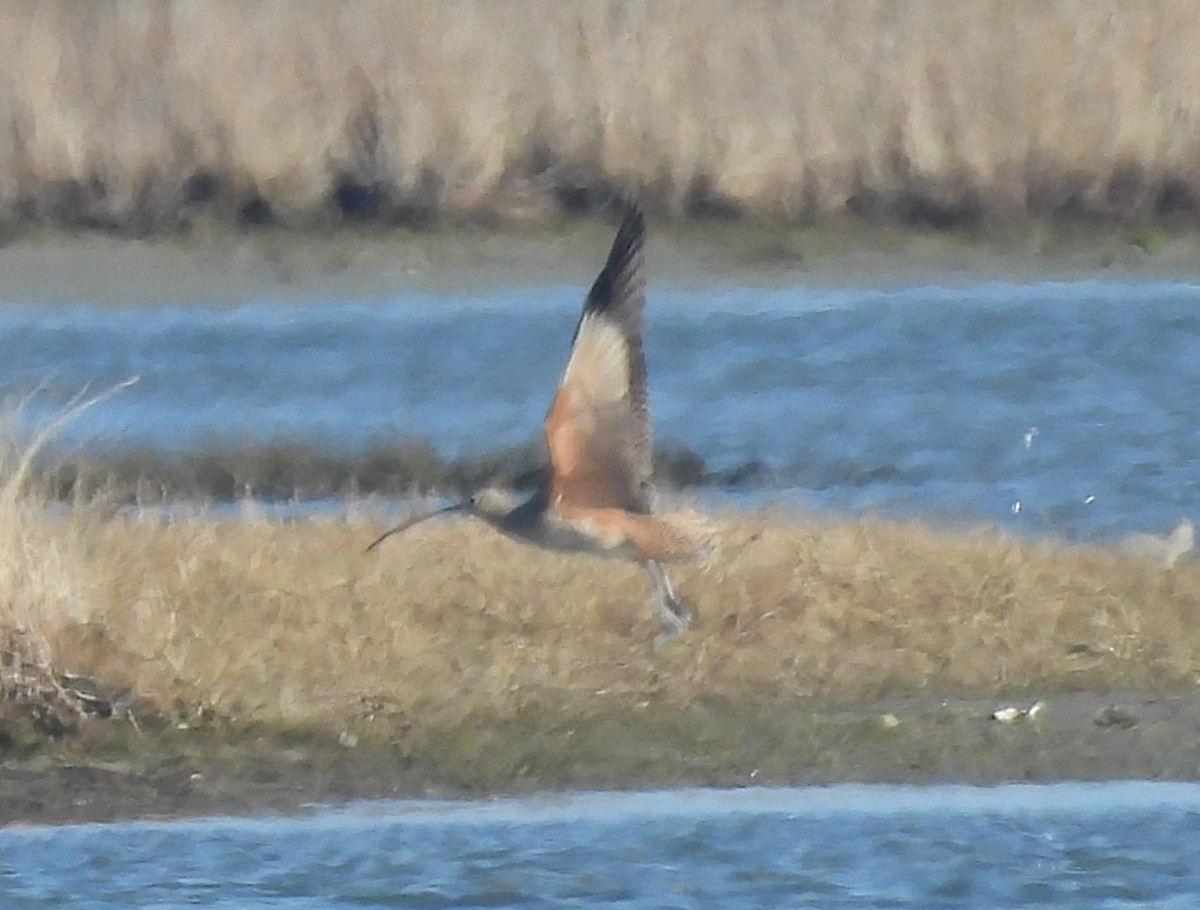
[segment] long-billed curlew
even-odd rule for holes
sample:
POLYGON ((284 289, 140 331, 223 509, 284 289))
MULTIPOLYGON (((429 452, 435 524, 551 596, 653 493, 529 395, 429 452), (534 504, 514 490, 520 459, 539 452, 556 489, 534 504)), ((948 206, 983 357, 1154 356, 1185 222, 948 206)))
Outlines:
POLYGON ((708 554, 713 542, 705 521, 693 513, 652 515, 651 451, 641 330, 644 301, 644 218, 633 206, 623 219, 605 264, 585 300, 565 372, 544 419, 543 430, 550 463, 547 479, 532 497, 515 508, 486 491, 448 507, 410 519, 385 532, 367 548, 372 550, 387 538, 436 515, 457 511, 479 517, 506 535, 553 550, 582 552, 637 561, 649 575, 653 598, 664 627, 655 645, 680 635, 692 616, 673 591, 661 563, 688 561, 708 554))

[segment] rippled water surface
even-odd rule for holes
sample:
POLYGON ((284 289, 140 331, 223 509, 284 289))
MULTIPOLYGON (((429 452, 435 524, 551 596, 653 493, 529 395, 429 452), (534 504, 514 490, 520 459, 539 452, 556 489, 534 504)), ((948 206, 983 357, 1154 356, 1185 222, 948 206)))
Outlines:
MULTIPOLYGON (((716 471, 756 462, 765 468, 749 495, 803 506, 981 520, 1078 539, 1169 528, 1183 515, 1195 513, 1200 489, 1200 422, 1196 418, 1200 373, 1200 285, 1184 282, 1088 282, 872 288, 725 288, 704 292, 652 286, 647 317, 647 349, 656 437, 693 448, 716 471)), ((68 430, 73 443, 111 447, 145 443, 176 450, 226 440, 285 438, 354 451, 377 439, 424 438, 447 458, 533 440, 565 358, 583 288, 531 287, 499 290, 486 298, 406 296, 391 299, 257 304, 235 308, 0 305, 0 392, 19 393, 44 385, 48 391, 28 411, 34 420, 89 383, 95 388, 138 374, 140 383, 85 415, 68 430)))
POLYGON ((0 831, 0 897, 5 908, 160 908, 189 906, 235 908, 491 907, 854 908, 1026 907, 1081 908, 1194 908, 1200 905, 1200 785, 1120 783, 1116 784, 925 788, 845 785, 823 788, 676 791, 555 796, 476 803, 408 802, 377 804, 286 819, 153 822, 0 831))

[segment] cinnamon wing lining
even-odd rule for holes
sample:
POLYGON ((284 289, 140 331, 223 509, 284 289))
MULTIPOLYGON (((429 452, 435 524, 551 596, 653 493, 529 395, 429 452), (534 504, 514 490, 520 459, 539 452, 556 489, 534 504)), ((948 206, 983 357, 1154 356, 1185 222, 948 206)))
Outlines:
POLYGON ((617 233, 607 261, 588 295, 574 337, 571 356, 562 380, 546 416, 544 431, 551 464, 550 500, 564 508, 612 506, 639 512, 649 512, 650 438, 641 332, 644 297, 644 220, 637 208, 631 208, 617 233))

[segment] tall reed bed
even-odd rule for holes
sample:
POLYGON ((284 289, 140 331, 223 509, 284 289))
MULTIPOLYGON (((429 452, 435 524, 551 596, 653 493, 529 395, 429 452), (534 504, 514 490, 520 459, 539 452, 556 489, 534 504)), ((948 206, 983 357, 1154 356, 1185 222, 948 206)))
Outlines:
POLYGON ((200 222, 319 224, 346 218, 401 223, 443 214, 537 218, 592 208, 616 193, 633 194, 668 214, 737 213, 793 221, 844 215, 951 226, 1014 216, 1193 221, 1200 212, 1200 22, 1193 0, 963 0, 858 0, 849 4, 816 0, 520 0, 511 3, 403 0, 233 2, 180 0, 29 1, 0 6, 0 219, 12 225, 33 221, 144 232, 181 229, 200 222))

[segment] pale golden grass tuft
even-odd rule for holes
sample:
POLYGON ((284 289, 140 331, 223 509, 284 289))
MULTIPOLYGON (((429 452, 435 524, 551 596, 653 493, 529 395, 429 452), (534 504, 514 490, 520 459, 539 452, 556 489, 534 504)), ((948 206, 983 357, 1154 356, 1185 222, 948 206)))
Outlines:
POLYGON ((1104 550, 1017 541, 991 531, 938 530, 921 524, 868 519, 806 524, 779 517, 731 516, 721 519, 722 553, 708 569, 673 569, 677 592, 696 608, 698 620, 680 642, 656 654, 650 644, 658 629, 638 567, 532 550, 463 517, 428 522, 367 555, 363 547, 383 528, 377 521, 328 517, 282 522, 255 517, 166 519, 146 513, 101 519, 79 512, 45 518, 44 547, 71 540, 89 591, 88 634, 70 636, 77 673, 122 667, 123 683, 162 705, 203 706, 226 717, 285 723, 331 723, 363 729, 448 729, 474 716, 511 717, 534 705, 739 702, 813 696, 843 699, 912 692, 973 693, 1101 688, 1176 689, 1194 686, 1200 666, 1200 569, 1184 563, 1169 571, 1104 550))
POLYGON ((51 637, 66 626, 87 622, 91 612, 89 581, 79 542, 68 526, 53 516, 33 483, 34 464, 56 433, 78 415, 136 381, 131 379, 90 398, 81 393, 54 417, 32 431, 18 432, 36 393, 14 404, 0 422, 0 663, 5 671, 0 676, 0 689, 8 685, 20 687, 28 676, 49 672, 53 659, 51 637))
POLYGON ((1180 560, 1189 556, 1195 548, 1195 535, 1193 523, 1188 518, 1180 521, 1172 531, 1162 536, 1144 533, 1135 533, 1121 540, 1119 546, 1120 550, 1127 555, 1151 561, 1170 569, 1180 560))

